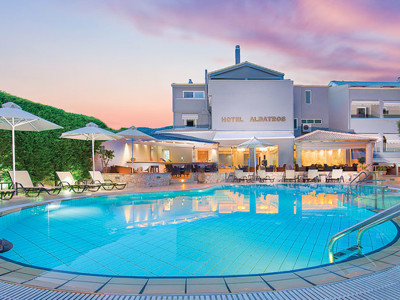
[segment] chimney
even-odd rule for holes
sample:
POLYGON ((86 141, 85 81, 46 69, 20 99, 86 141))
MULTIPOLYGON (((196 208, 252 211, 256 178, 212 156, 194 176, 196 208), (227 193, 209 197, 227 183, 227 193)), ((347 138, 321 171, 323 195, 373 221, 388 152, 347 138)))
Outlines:
POLYGON ((238 45, 236 45, 235 50, 235 64, 240 64, 240 46, 238 45))

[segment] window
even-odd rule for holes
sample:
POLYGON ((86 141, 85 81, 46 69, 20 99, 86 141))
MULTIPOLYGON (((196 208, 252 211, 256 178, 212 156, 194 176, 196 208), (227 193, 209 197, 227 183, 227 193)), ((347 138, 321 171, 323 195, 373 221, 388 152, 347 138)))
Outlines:
POLYGON ((204 92, 202 91, 184 91, 183 94, 183 98, 199 99, 203 99, 204 97, 204 92))
POLYGON ((184 124, 188 127, 195 127, 195 122, 196 124, 195 120, 186 119, 186 124, 184 124))
POLYGON ((369 114, 368 115, 369 110, 368 107, 359 107, 356 109, 357 115, 357 117, 360 118, 366 118, 369 114))
POLYGON ((163 149, 162 151, 163 159, 168 160, 170 159, 170 150, 167 149, 163 149))
POLYGON ((296 118, 294 118, 294 130, 297 130, 298 128, 298 119, 296 118))
POLYGON ((301 122, 303 124, 322 124, 322 120, 320 119, 302 119, 301 122))
POLYGON ((312 101, 311 96, 311 90, 306 90, 305 93, 305 103, 307 104, 311 104, 311 99, 312 101))

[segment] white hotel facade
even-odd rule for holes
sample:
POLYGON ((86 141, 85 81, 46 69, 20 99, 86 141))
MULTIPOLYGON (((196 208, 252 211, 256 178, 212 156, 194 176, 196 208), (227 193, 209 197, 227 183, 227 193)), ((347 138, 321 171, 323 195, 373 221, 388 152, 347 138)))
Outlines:
MULTIPOLYGON (((218 163, 224 167, 231 167, 249 164, 254 167, 251 150, 236 148, 240 144, 254 136, 275 146, 257 149, 257 165, 266 159, 269 165, 297 165, 325 164, 330 165, 355 163, 359 157, 365 156, 367 163, 400 163, 400 140, 398 126, 400 118, 400 81, 382 82, 333 81, 326 85, 296 85, 292 80, 284 78, 284 74, 246 61, 240 63, 240 48, 236 45, 235 64, 231 66, 205 74, 205 83, 172 83, 173 129, 163 131, 162 134, 178 134, 218 142, 218 163)), ((194 160, 208 162, 217 158, 206 153, 212 150, 195 149, 194 160)))

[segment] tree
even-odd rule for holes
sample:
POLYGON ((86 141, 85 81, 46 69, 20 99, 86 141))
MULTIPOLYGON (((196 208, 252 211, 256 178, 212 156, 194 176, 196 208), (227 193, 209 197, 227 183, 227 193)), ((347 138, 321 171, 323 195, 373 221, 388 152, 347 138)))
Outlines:
POLYGON ((103 171, 104 170, 106 170, 108 166, 109 161, 115 157, 114 150, 108 150, 103 148, 97 153, 99 153, 102 164, 103 171))

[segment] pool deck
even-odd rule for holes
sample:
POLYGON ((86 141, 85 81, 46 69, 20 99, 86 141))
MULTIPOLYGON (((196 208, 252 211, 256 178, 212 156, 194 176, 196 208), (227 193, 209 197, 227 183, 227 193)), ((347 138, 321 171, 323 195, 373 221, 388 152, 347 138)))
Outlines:
MULTIPOLYGON (((400 240, 396 240, 392 245, 372 254, 351 260, 309 269, 257 276, 250 276, 193 278, 141 278, 83 275, 33 268, 4 260, 0 258, 0 292, 0 299, 69 299, 74 295, 79 299, 123 299, 105 296, 109 295, 180 295, 192 295, 191 299, 195 299, 193 295, 223 295, 227 297, 249 295, 243 299, 255 298, 286 299, 339 298, 347 295, 358 299, 373 298, 400 299, 400 240), (347 290, 349 294, 342 294, 347 290)), ((140 188, 128 188, 122 191, 87 193, 75 195, 65 192, 57 196, 44 196, 40 198, 26 198, 22 196, 18 196, 9 201, 1 201, 0 206, 0 214, 20 209, 27 206, 53 201, 92 196, 111 195, 144 192, 172 191, 204 188, 212 186, 208 184, 178 184, 164 187, 140 188)), ((133 296, 128 299, 139 299, 138 296, 133 296)), ((400 218, 396 222, 400 225, 400 218)))

